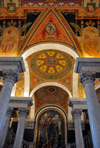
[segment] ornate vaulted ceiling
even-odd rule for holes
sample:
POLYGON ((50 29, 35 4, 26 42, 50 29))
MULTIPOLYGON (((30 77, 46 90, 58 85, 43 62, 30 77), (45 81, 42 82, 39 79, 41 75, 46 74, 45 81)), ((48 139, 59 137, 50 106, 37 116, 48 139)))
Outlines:
MULTIPOLYGON (((94 0, 93 1, 87 0, 76 0, 72 1, 66 0, 61 1, 59 0, 36 0, 0 0, 0 56, 22 56, 26 61, 26 69, 27 69, 25 74, 20 74, 20 81, 16 84, 15 91, 15 96, 25 96, 25 94, 30 95, 34 89, 44 83, 49 84, 50 82, 55 83, 55 82, 69 91, 72 96, 85 97, 85 93, 83 85, 80 83, 74 74, 74 65, 76 57, 100 57, 100 0, 94 0), (52 45, 52 48, 46 48, 47 44, 52 45)), ((42 92, 42 88, 38 91, 41 91, 42 99, 37 94, 36 99, 36 111, 44 104, 43 98, 48 103, 57 103, 53 93, 58 92, 59 97, 60 95, 61 89, 52 85, 50 90, 49 87, 43 87, 43 92, 45 88, 45 89, 49 96, 49 101, 45 98, 46 94, 42 92), (50 100, 49 94, 52 94, 52 99, 50 100), (49 90, 53 91, 55 92, 50 92, 49 90)), ((62 107, 66 110, 64 106, 64 102, 65 100, 61 96, 62 102, 58 96, 58 105, 63 104, 62 107)), ((97 87, 100 83, 97 78, 94 86, 97 87)), ((3 81, 1 77, 0 81, 1 85, 3 81)), ((67 105, 65 101, 66 107, 67 105)), ((65 94, 65 92, 62 93, 65 94)))
POLYGON ((48 49, 50 50, 45 50, 37 52, 31 55, 26 59, 28 63, 30 71, 30 79, 31 81, 30 86, 30 90, 32 90, 35 86, 36 85, 44 81, 59 81, 59 83, 64 83, 64 86, 65 84, 67 88, 71 90, 72 82, 71 77, 72 79, 73 68, 75 60, 74 61, 73 57, 68 54, 67 53, 52 49, 48 49))
POLYGON ((54 104, 59 106, 65 109, 66 113, 67 111, 67 104, 69 95, 62 89, 58 87, 54 86, 45 86, 47 87, 43 87, 36 91, 34 95, 35 95, 35 99, 36 103, 35 102, 36 108, 36 112, 38 108, 39 110, 39 107, 42 107, 44 105, 51 104, 55 105, 54 104))

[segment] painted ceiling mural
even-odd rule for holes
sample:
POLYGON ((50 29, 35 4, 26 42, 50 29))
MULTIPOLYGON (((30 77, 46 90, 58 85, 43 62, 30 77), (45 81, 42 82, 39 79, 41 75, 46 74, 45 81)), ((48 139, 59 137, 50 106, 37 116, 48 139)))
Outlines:
POLYGON ((64 92, 66 91, 58 87, 54 86, 45 86, 47 87, 43 87, 36 91, 34 95, 35 95, 35 102, 36 100, 35 107, 35 112, 41 107, 45 105, 50 104, 57 105, 63 108, 66 112, 67 113, 68 113, 68 109, 67 105, 69 94, 68 96, 67 92, 64 92))
POLYGON ((42 43, 48 42, 64 44, 69 47, 73 49, 74 51, 75 49, 75 52, 82 54, 81 48, 80 50, 79 47, 79 42, 78 44, 77 39, 76 37, 76 41, 73 36, 74 35, 72 31, 71 33, 71 29, 67 22, 66 23, 66 27, 64 26, 63 25, 57 14, 54 12, 56 11, 54 11, 50 9, 51 10, 46 10, 44 15, 44 12, 42 12, 36 21, 32 26, 30 30, 26 36, 26 37, 23 42, 21 46, 20 47, 20 52, 22 49, 21 55, 26 50, 31 47, 37 44, 42 43))
POLYGON ((64 83, 65 86, 71 91, 72 91, 72 78, 73 68, 75 61, 70 55, 64 52, 63 52, 56 50, 51 49, 49 50, 45 50, 37 52, 33 54, 26 59, 28 63, 30 71, 30 91, 38 84, 44 81, 58 81, 60 83, 64 83))
MULTIPOLYGON (((76 0, 72 1, 66 0, 33 0, 0 0, 0 56, 21 56, 23 53, 36 45, 44 43, 56 43, 67 46, 81 57, 100 57, 100 0, 76 0)), ((71 93, 73 95, 72 85, 73 79, 73 72, 75 61, 70 55, 66 53, 67 51, 64 52, 53 49, 49 49, 47 50, 43 50, 32 54, 26 58, 28 63, 30 75, 30 94, 34 88, 40 84, 46 82, 58 82, 66 87, 71 93)), ((16 91, 15 96, 24 96, 25 83, 24 82, 24 74, 20 74, 20 81, 16 85, 16 91)), ((85 97, 85 91, 83 85, 78 81, 78 98, 85 97)), ((38 109, 43 105, 45 105, 44 101, 40 99, 36 99, 36 108, 38 109)), ((67 99, 60 101, 59 100, 58 105, 62 106, 67 111, 66 105, 67 106, 67 99)), ((97 78, 95 82, 95 87, 99 86, 99 81, 97 78)), ((0 78, 0 82, 4 82, 2 78, 0 78)), ((96 92, 99 93, 99 90, 96 92)))

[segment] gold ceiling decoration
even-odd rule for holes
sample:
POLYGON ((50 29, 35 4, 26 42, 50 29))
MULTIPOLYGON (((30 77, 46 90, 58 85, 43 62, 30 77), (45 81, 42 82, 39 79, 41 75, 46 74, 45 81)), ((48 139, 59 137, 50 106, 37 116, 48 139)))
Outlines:
POLYGON ((44 50, 46 51, 39 52, 33 55, 31 59, 30 65, 33 72, 37 75, 43 78, 50 79, 55 79, 60 78, 67 75, 71 69, 72 67, 72 63, 71 59, 69 55, 64 53, 64 52, 59 51, 55 50, 44 50))

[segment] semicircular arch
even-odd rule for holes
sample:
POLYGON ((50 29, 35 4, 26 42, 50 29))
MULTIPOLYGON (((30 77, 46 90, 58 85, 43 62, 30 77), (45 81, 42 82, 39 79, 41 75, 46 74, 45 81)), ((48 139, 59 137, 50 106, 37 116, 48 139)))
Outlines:
MULTIPOLYGON (((65 143, 67 143, 67 116, 63 109, 55 105, 47 105, 43 107, 39 110, 37 112, 35 116, 35 120, 34 123, 35 121, 34 130, 34 134, 35 136, 36 131, 38 123, 39 116, 44 112, 50 110, 56 110, 58 112, 63 116, 65 124, 65 134, 66 140, 65 138, 65 143)), ((35 144, 36 139, 34 138, 36 138, 34 135, 33 143, 34 142, 35 144)))
MULTIPOLYGON (((69 54, 70 55, 75 59, 78 57, 79 57, 77 53, 75 51, 68 47, 64 45, 55 43, 46 43, 42 44, 36 45, 30 48, 22 54, 23 59, 25 59, 30 55, 36 52, 47 49, 53 49, 65 52, 69 54)), ((73 72, 73 84, 74 84, 73 88, 73 92, 74 92, 78 90, 78 84, 77 86, 78 82, 78 75, 75 75, 77 74, 73 72), (75 91, 74 90, 75 88, 75 91)), ((29 85, 28 87, 27 83, 30 84, 30 79, 29 75, 26 74, 28 73, 25 73, 27 76, 26 75, 27 79, 25 79, 25 84, 24 89, 25 87, 25 93, 23 94, 27 94, 28 97, 29 93, 29 85)), ((26 72, 28 70, 29 72, 29 68, 27 65, 27 69, 26 72)), ((74 94, 73 95, 74 97, 74 94)), ((76 97, 76 94, 75 95, 76 97)))

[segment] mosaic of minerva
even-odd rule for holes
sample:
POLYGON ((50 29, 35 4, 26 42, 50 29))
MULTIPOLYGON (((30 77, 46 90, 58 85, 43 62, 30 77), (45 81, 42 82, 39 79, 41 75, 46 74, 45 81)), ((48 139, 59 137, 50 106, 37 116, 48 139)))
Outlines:
POLYGON ((72 66, 71 60, 69 56, 69 55, 59 51, 51 50, 46 50, 46 51, 35 53, 37 54, 34 54, 31 60, 31 67, 33 72, 37 75, 38 75, 43 78, 50 79, 50 78, 53 79, 59 78, 66 75, 67 74, 68 74, 72 66))

